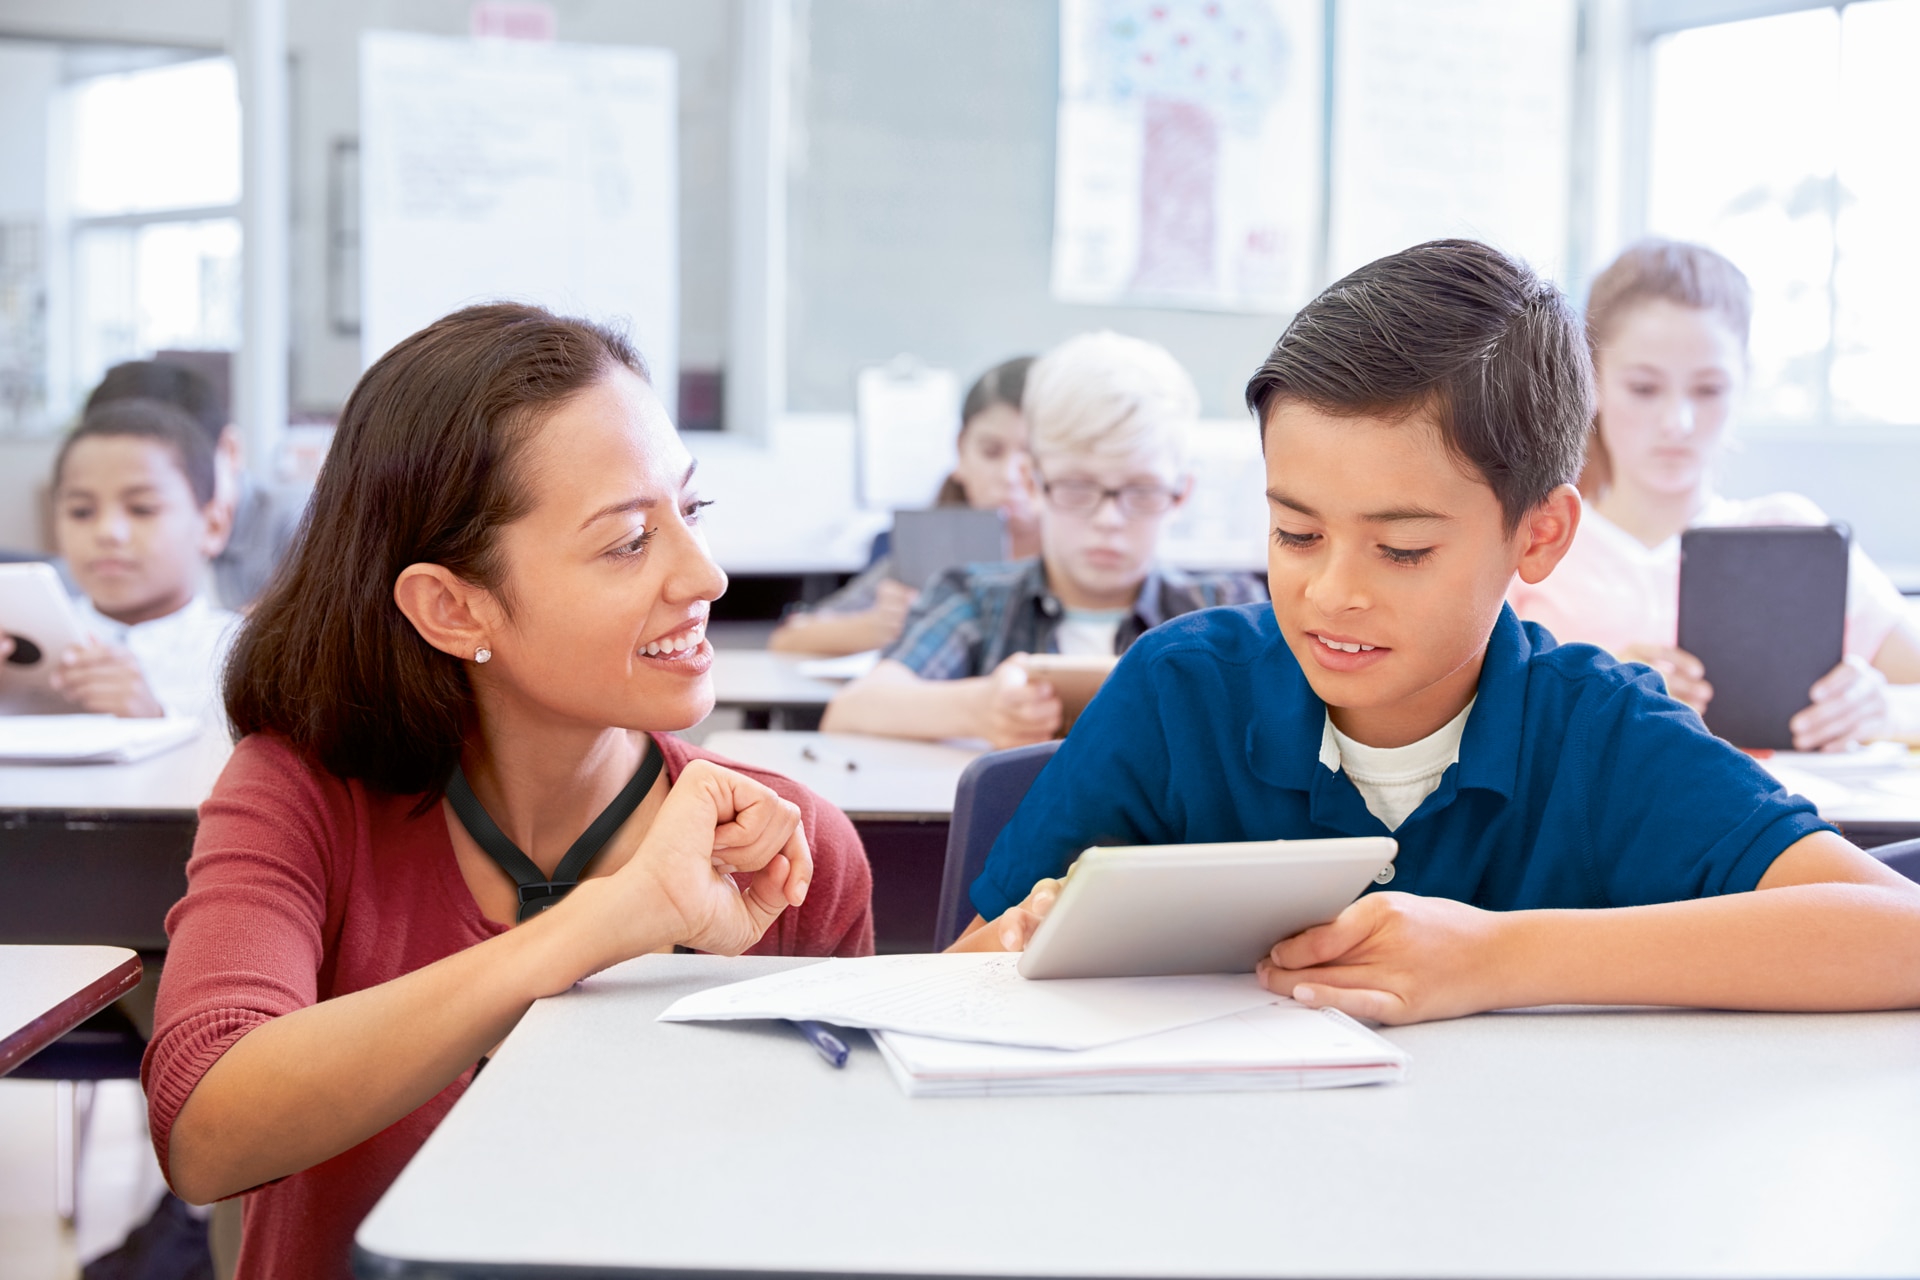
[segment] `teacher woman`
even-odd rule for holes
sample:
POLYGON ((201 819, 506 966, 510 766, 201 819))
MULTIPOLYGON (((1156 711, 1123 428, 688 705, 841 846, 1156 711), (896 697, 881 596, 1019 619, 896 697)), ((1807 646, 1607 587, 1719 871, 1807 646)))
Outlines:
POLYGON ((678 946, 725 954, 851 955, 871 952, 870 869, 844 815, 777 775, 724 767, 667 733, 696 724, 712 707, 707 611, 727 583, 703 545, 693 463, 626 341, 598 327, 525 306, 493 305, 458 311, 398 344, 366 373, 348 401, 295 551, 244 627, 226 677, 226 705, 240 742, 201 815, 184 898, 167 917, 170 947, 143 1072, 155 1149, 174 1189, 194 1203, 246 1193, 241 1277, 346 1277, 353 1230, 530 1005, 617 961, 678 946))

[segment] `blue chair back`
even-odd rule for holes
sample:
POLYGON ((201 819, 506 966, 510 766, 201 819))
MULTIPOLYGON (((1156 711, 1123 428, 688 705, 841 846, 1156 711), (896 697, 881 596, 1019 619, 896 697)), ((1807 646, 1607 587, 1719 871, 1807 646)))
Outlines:
POLYGON ((989 753, 975 759, 964 770, 957 787, 944 865, 939 910, 936 923, 935 950, 943 950, 957 939, 976 914, 968 890, 983 869, 990 849, 1044 766, 1061 744, 1057 740, 989 753))
POLYGON ((1913 839, 1871 848, 1866 851, 1909 879, 1920 883, 1920 839, 1913 839))

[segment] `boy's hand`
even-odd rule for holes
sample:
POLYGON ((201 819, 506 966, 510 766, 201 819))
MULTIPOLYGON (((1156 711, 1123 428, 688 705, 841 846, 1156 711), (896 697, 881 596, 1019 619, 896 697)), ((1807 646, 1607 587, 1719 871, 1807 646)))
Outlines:
POLYGON ((990 922, 985 922, 960 938, 947 949, 948 953, 971 952, 1019 952, 1023 950, 1056 901, 1064 881, 1048 878, 1037 882, 1024 901, 990 922))
POLYGON ((145 680, 137 659, 127 650, 96 640, 66 650, 49 679, 51 686, 86 712, 132 718, 154 718, 166 714, 145 680))
POLYGON ((1355 1017, 1393 1024, 1457 1017, 1505 1006, 1499 986, 1501 967, 1495 952, 1500 929, 1500 915, 1446 899, 1389 892, 1368 894, 1347 907, 1336 919, 1278 943, 1255 970, 1267 989, 1312 1007, 1331 1007, 1355 1017))
POLYGON ((1887 678, 1863 658, 1851 655, 1811 687, 1811 704, 1793 716, 1789 723, 1796 751, 1838 751, 1888 733, 1892 724, 1887 678))
POLYGON ((1713 695, 1712 687, 1705 677, 1703 664, 1693 655, 1677 647, 1658 645, 1634 644, 1624 647, 1617 656, 1623 660, 1645 664, 1661 674, 1671 697, 1686 704, 1702 715, 1713 695))
POLYGON ((1044 681, 1031 681, 1022 662, 1025 654, 1015 654, 1001 663, 989 677, 984 689, 985 704, 982 710, 982 734, 996 750, 1046 741, 1057 735, 1063 721, 1063 707, 1051 685, 1044 681))

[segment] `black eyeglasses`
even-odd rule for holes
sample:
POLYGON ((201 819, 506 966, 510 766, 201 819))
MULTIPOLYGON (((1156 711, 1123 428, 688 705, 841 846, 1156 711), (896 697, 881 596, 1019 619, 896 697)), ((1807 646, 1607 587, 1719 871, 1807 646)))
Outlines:
POLYGON ((1113 499, 1123 516, 1132 519, 1164 514, 1174 506, 1180 495, 1178 490, 1151 484, 1131 484, 1116 489, 1107 488, 1092 480, 1073 478, 1051 482, 1041 476, 1041 489, 1053 506, 1064 514, 1091 515, 1109 498, 1113 499))

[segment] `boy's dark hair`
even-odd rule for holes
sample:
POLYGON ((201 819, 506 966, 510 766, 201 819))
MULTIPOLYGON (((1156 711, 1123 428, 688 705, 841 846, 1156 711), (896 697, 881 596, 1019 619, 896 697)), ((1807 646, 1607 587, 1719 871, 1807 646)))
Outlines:
POLYGON ((1291 399, 1334 415, 1402 418, 1426 412, 1435 420, 1448 450, 1484 478, 1500 503, 1508 533, 1552 490, 1578 476, 1593 415, 1591 364, 1583 327, 1562 293, 1523 264, 1478 241, 1440 239, 1379 259, 1337 281, 1297 313, 1245 391, 1264 438, 1269 409, 1291 399))
POLYGON ((90 409, 64 441, 56 457, 53 473, 53 489, 59 490, 68 456, 79 441, 89 438, 130 437, 155 440, 170 449, 199 506, 204 507, 215 497, 214 444, 187 414, 172 404, 154 399, 133 398, 112 400, 90 409))
POLYGON ((203 432, 211 444, 215 444, 228 423, 228 416, 212 383, 199 373, 182 365, 149 360, 123 362, 110 368, 87 399, 84 412, 88 414, 110 402, 135 398, 162 401, 182 410, 203 432))
POLYGON ((457 310, 398 343, 366 371, 347 400, 293 550, 262 595, 237 639, 225 674, 224 702, 235 733, 274 732, 330 772, 391 793, 440 796, 473 719, 473 697, 464 662, 431 646, 400 611, 392 596, 400 570, 415 562, 436 563, 464 580, 498 592, 504 580, 496 545, 502 529, 526 512, 530 498, 520 457, 536 429, 553 411, 616 369, 648 378, 644 363, 624 338, 596 325, 522 304, 491 304, 457 310))

